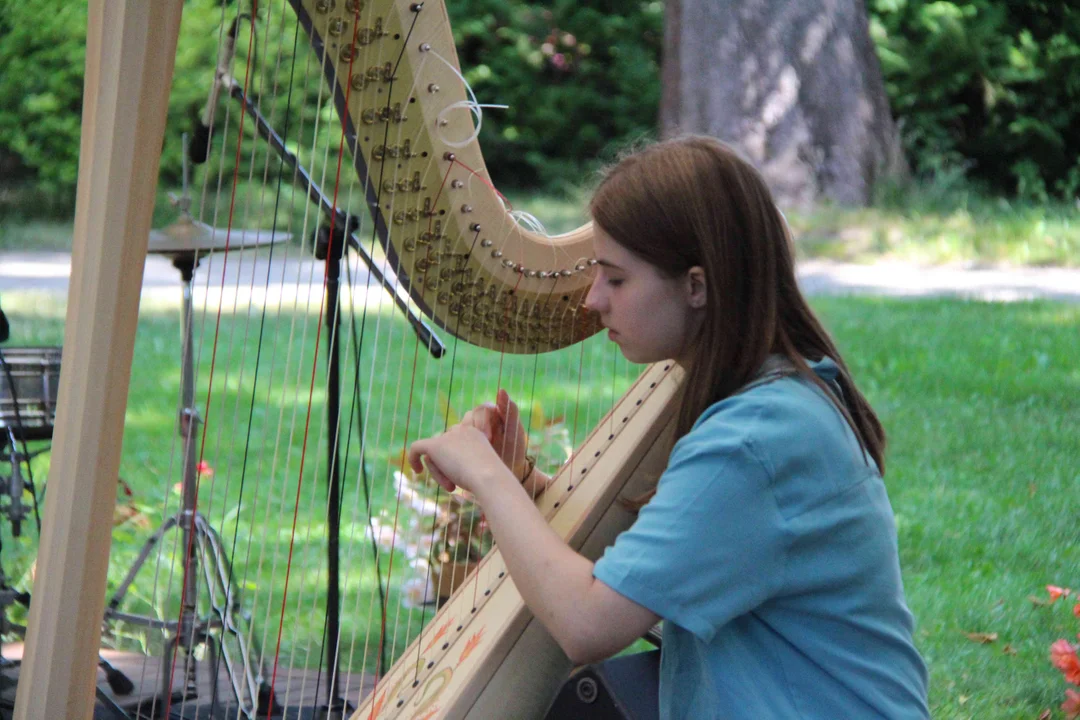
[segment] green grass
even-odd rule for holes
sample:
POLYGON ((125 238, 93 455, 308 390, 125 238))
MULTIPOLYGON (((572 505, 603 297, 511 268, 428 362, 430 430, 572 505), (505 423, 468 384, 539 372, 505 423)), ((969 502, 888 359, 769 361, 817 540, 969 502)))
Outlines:
MULTIPOLYGON (((1073 600, 1038 607, 1028 596, 1045 597, 1045 584, 1080 587, 1080 546, 1076 543, 1080 445, 1080 364, 1080 307, 1047 302, 992 304, 948 300, 914 301, 845 298, 814 300, 814 305, 837 338, 846 359, 889 431, 887 482, 897 522, 907 597, 916 619, 916 640, 930 667, 932 716, 941 720, 1033 718, 1062 702, 1065 684, 1047 660, 1051 641, 1076 636, 1080 623, 1069 611, 1073 600), (978 644, 965 637, 968 632, 998 633, 996 643, 978 644)), ((156 525, 177 470, 168 470, 178 378, 175 359, 178 331, 174 312, 146 312, 140 322, 122 468, 146 517, 142 527, 129 521, 116 529, 110 583, 115 584, 151 525, 156 525)), ((250 350, 245 358, 238 333, 217 362, 234 369, 218 394, 227 410, 209 425, 227 436, 211 451, 218 478, 237 477, 254 366, 250 350), (221 416, 241 419, 224 425, 221 416)), ((270 552, 287 547, 287 528, 235 522, 236 490, 219 489, 201 505, 228 538, 239 527, 241 548, 252 535, 270 552)), ((14 337, 21 343, 59 343, 63 329, 58 308, 40 300, 16 294, 13 304, 14 337)), ((292 578, 306 608, 319 608, 319 513, 312 509, 301 516, 298 551, 306 559, 292 578)), ((307 404, 293 399, 296 388, 306 393, 308 377, 288 377, 279 370, 288 346, 279 324, 291 319, 275 320, 274 363, 273 399, 259 412, 268 417, 307 404)), ((290 501, 295 489, 282 469, 270 473, 264 450, 274 445, 269 437, 257 437, 248 489, 290 501)), ((305 627, 289 651, 317 653, 321 616, 312 610, 294 622, 305 627)), ((372 447, 368 461, 373 467, 400 451, 401 432, 372 447)), ((577 396, 577 387, 553 385, 541 399, 548 409, 577 396)), ((17 550, 24 567, 33 550, 27 540, 5 538, 6 564, 17 550)), ((582 389, 601 405, 619 390, 606 385, 582 389)), ((364 627, 364 611, 346 611, 346 633, 364 627)), ((360 557, 367 547, 354 529, 345 543, 360 557)), ((227 317, 221 338, 243 331, 239 318, 227 317)), ((600 348, 590 348, 597 371, 611 358, 600 348)), ((385 385, 396 384, 397 367, 378 370, 385 385)), ((273 581, 273 573, 247 580, 249 590, 273 581)), ((307 492, 323 497, 309 465, 307 492)), ((492 365, 474 387, 486 386, 498 372, 492 365)), ((280 595, 269 593, 262 602, 280 602, 280 595)), ((408 339, 395 334, 385 347, 408 339)), ((301 362, 310 370, 310 350, 301 362)))
POLYGON ((1076 203, 1053 201, 1043 204, 1026 201, 987 197, 970 191, 942 188, 929 184, 912 186, 897 196, 884 198, 874 206, 866 209, 848 209, 824 207, 809 211, 791 210, 787 215, 797 239, 800 256, 864 263, 888 259, 927 264, 955 263, 973 265, 1080 266, 1080 216, 1076 203))
MULTIPOLYGON (((317 666, 325 603, 325 381, 323 358, 316 363, 313 349, 318 328, 318 298, 310 309, 270 309, 264 325, 258 311, 223 314, 216 349, 196 344, 199 413, 208 420, 203 454, 215 473, 200 482, 199 509, 221 534, 236 567, 237 584, 249 595, 244 607, 255 617, 261 645, 273 649, 281 613, 285 566, 293 554, 281 658, 290 665, 317 666), (310 432, 304 437, 310 405, 310 432)), ((462 371, 451 379, 448 362, 436 362, 418 349, 413 335, 394 317, 377 312, 355 319, 364 336, 360 376, 362 418, 368 429, 364 460, 371 487, 373 525, 379 534, 395 528, 399 538, 388 600, 390 623, 404 627, 390 646, 400 652, 432 613, 402 606, 402 581, 421 576, 417 556, 427 559, 423 543, 430 534, 417 514, 396 504, 392 473, 408 442, 442 430, 448 397, 451 416, 495 396, 496 386, 507 387, 530 413, 531 431, 543 437, 537 407, 551 421, 561 416, 567 420, 549 429, 546 464, 559 464, 560 435, 579 443, 637 374, 601 336, 557 354, 560 358, 525 356, 502 359, 469 346, 449 347, 462 371), (560 361, 583 371, 571 374, 557 369, 560 361)), ((136 517, 114 531, 109 581, 110 593, 121 581, 148 533, 178 508, 181 460, 175 423, 180 384, 177 310, 144 310, 139 321, 120 475, 131 486, 136 517)), ((348 638, 378 627, 376 581, 358 461, 358 433, 354 427, 349 447, 343 449, 343 632, 348 638)), ((14 292, 4 297, 15 343, 29 345, 62 343, 62 307, 48 296, 14 292)), ((180 607, 177 581, 167 590, 168 573, 179 574, 179 565, 164 561, 158 583, 152 562, 134 584, 127 610, 172 619, 180 607)), ((33 555, 33 544, 6 539, 5 548, 13 575, 25 583, 33 555)), ((122 625, 116 629, 121 646, 157 649, 161 639, 122 625)), ((354 376, 346 353, 342 386, 346 412, 341 426, 348 428, 354 376)), ((215 313, 197 313, 196 335, 214 337, 215 313)), ((364 668, 362 647, 346 668, 364 668)), ((174 555, 175 533, 163 543, 167 558, 174 555)), ((39 477, 47 472, 47 456, 34 466, 39 477)), ((381 567, 383 583, 390 563, 384 551, 381 567)))
POLYGON ((934 718, 1030 718, 1063 700, 1064 683, 1048 662, 1048 644, 1060 637, 1074 637, 1080 624, 1068 611, 1072 602, 1038 608, 1027 599, 1029 595, 1045 597, 1045 584, 1080 585, 1076 516, 1080 450, 1080 414, 1079 307, 1048 303, 1004 305, 941 301, 902 302, 866 299, 818 301, 814 303, 834 330, 848 360, 891 435, 886 478, 896 516, 908 600, 917 618, 917 641, 930 666, 934 718), (968 632, 998 632, 995 644, 975 644, 964 635, 968 632))

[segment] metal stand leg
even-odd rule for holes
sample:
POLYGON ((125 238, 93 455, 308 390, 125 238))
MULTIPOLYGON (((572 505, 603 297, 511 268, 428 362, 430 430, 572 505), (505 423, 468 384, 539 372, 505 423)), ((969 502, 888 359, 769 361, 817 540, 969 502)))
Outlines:
POLYGON ((192 279, 199 258, 193 253, 174 256, 174 265, 180 270, 184 280, 182 313, 183 333, 182 366, 182 403, 178 425, 183 444, 182 508, 170 517, 146 540, 135 562, 107 605, 105 621, 118 620, 169 632, 161 679, 161 700, 170 705, 173 697, 174 656, 181 665, 184 688, 180 700, 197 698, 195 649, 205 644, 210 671, 211 702, 216 706, 219 699, 218 680, 218 657, 223 660, 240 716, 251 718, 274 703, 273 691, 264 682, 261 668, 255 668, 242 626, 240 596, 232 581, 232 568, 217 532, 197 510, 197 458, 195 440, 200 419, 195 407, 192 336, 192 279), (122 612, 120 607, 133 582, 167 532, 179 529, 184 550, 183 601, 178 620, 163 620, 122 612), (199 617, 200 591, 208 594, 203 598, 209 609, 199 617))

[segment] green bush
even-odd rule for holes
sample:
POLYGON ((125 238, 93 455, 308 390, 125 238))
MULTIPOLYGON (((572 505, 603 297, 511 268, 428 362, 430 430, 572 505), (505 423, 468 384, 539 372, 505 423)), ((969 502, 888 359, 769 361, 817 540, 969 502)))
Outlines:
MULTIPOLYGON (((877 45, 894 115, 899 119, 908 157, 919 174, 961 183, 1037 201, 1051 196, 1076 197, 1080 186, 1080 78, 1080 11, 1065 2, 976 0, 867 0, 873 37, 877 45)), ((605 153, 654 134, 659 102, 664 7, 662 0, 544 0, 447 0, 462 67, 481 103, 506 104, 508 109, 486 109, 481 138, 488 164, 500 186, 558 191, 574 187, 605 153)), ((73 204, 77 168, 87 5, 64 0, 0 1, 0 214, 19 206, 65 213, 73 204)), ((258 53, 274 60, 278 75, 255 78, 251 94, 264 98, 263 114, 274 115, 279 130, 289 123, 290 148, 310 148, 316 120, 321 124, 320 142, 331 135, 332 110, 304 69, 310 50, 302 40, 294 46, 291 32, 279 33, 282 3, 260 9, 258 53)), ((221 29, 242 3, 218 0, 186 0, 161 166, 163 185, 176 186, 180 177, 180 132, 189 129, 206 99, 221 29)), ((214 175, 233 176, 235 145, 225 152, 218 143, 214 175)), ((257 149, 250 121, 246 126, 241 171, 246 173, 257 149)), ((250 27, 242 26, 234 71, 241 74, 250 27)), ((224 127, 223 109, 216 125, 224 127)))
MULTIPOLYGON (((510 187, 558 187, 576 178, 613 140, 625 142, 653 132, 659 99, 658 66, 664 6, 657 1, 631 4, 608 0, 583 7, 577 2, 529 3, 494 0, 450 0, 449 8, 463 66, 481 102, 507 104, 508 110, 488 109, 481 137, 487 161, 500 183, 510 187)), ((77 174, 86 24, 86 4, 54 0, 38 0, 30 6, 15 0, 0 0, 0 99, 0 172, 9 185, 31 185, 58 212, 71 211, 77 174)), ((161 163, 162 184, 177 186, 181 173, 180 132, 188 130, 204 104, 212 73, 220 28, 236 14, 235 2, 222 11, 220 0, 186 0, 161 163)), ((280 131, 288 118, 292 149, 310 148, 317 115, 327 135, 330 117, 325 96, 319 103, 318 85, 292 74, 291 57, 299 58, 296 73, 312 72, 306 56, 311 50, 302 40, 294 49, 291 30, 277 38, 280 5, 260 10, 255 51, 265 58, 283 56, 277 76, 253 79, 252 94, 271 99, 262 109, 280 131)), ((235 145, 222 154, 220 142, 215 149, 222 177, 233 176, 235 145)), ((233 72, 242 74, 250 26, 242 25, 233 72)), ((241 161, 243 173, 256 147, 248 121, 241 161)), ((20 203, 6 202, 0 182, 0 214, 20 203)), ((218 130, 224 125, 224 101, 219 109, 218 130)), ((235 129, 237 105, 231 104, 235 129)), ((35 214, 44 209, 34 202, 35 214)))
POLYGON ((1080 73, 1080 11, 1070 3, 1023 0, 1003 3, 998 0, 870 0, 872 32, 883 68, 894 116, 900 121, 907 154, 917 170, 927 175, 954 175, 958 172, 994 191, 1042 201, 1050 195, 1074 197, 1080 189, 1080 73))
POLYGON ((87 10, 85 3, 60 0, 38 0, 31 4, 17 0, 0 0, 0 165, 0 208, 7 193, 16 194, 28 180, 35 190, 33 200, 38 202, 59 196, 51 205, 60 210, 73 204, 79 146, 87 10))
POLYGON ((655 133, 660 94, 659 65, 663 34, 663 2, 603 0, 586 4, 570 0, 536 3, 495 0, 451 0, 448 5, 461 64, 480 102, 507 104, 507 110, 489 110, 480 135, 486 162, 503 185, 561 190, 581 181, 581 175, 608 147, 622 145, 655 133))

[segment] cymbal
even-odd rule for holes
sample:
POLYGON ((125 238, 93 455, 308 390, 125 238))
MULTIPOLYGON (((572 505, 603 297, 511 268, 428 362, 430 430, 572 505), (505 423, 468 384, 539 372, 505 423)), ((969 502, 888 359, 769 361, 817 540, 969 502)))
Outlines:
POLYGON ((288 241, 292 236, 288 233, 259 230, 252 230, 215 228, 186 216, 182 216, 179 220, 161 230, 151 230, 148 245, 148 253, 169 256, 204 254, 227 249, 238 250, 288 241))

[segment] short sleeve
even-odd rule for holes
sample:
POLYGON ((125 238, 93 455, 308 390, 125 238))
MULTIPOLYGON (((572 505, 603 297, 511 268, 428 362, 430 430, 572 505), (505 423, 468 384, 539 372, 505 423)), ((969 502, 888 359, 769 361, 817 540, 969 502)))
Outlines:
POLYGON ((595 564, 594 576, 617 592, 709 642, 718 627, 764 603, 781 585, 785 559, 784 527, 771 490, 769 475, 741 432, 732 440, 718 439, 708 426, 692 431, 677 444, 655 495, 641 511, 635 523, 625 531, 595 564))

